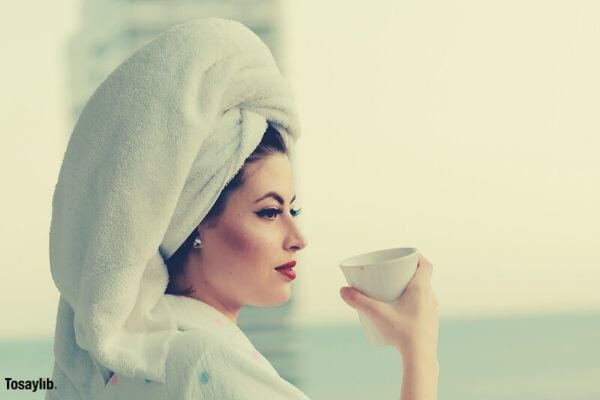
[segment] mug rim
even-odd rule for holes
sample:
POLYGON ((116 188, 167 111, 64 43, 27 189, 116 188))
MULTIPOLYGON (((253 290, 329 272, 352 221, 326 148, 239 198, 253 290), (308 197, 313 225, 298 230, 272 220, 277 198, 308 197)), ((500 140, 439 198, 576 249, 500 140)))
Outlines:
POLYGON ((381 249, 359 254, 349 257, 345 259, 340 262, 340 267, 349 268, 378 266, 402 259, 408 257, 412 256, 418 253, 418 249, 414 247, 396 247, 390 248, 381 249), (402 249, 408 249, 409 253, 405 255, 398 257, 392 258, 381 262, 375 263, 355 265, 344 265, 351 260, 356 258, 369 256, 374 255, 378 253, 388 252, 389 251, 399 250, 402 249))

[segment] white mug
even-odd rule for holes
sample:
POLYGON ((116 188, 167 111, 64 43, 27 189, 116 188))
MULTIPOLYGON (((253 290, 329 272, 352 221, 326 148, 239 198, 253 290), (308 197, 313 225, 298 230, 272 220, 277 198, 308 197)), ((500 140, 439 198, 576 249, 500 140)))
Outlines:
MULTIPOLYGON (((404 291, 408 283, 415 274, 418 263, 418 250, 413 247, 402 247, 381 250, 365 253, 348 258, 340 262, 340 267, 349 285, 359 290, 367 296, 380 301, 390 302, 398 298, 404 291)), ((360 322, 368 344, 372 346, 383 346, 391 344, 383 336, 379 330, 371 320, 361 312, 357 310, 360 322)))

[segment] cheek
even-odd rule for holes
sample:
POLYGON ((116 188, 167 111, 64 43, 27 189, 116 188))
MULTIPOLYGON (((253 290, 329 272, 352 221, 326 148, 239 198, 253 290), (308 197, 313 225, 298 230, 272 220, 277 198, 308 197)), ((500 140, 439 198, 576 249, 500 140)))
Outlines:
POLYGON ((276 235, 270 230, 255 223, 246 223, 231 227, 223 232, 223 240, 230 252, 232 257, 236 260, 235 264, 236 270, 241 268, 254 270, 258 268, 265 268, 277 260, 271 260, 276 244, 276 235))

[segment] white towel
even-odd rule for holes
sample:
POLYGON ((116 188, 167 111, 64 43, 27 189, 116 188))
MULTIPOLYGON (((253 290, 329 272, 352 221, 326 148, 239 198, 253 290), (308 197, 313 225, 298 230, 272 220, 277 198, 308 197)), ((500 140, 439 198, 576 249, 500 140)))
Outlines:
POLYGON ((259 142, 269 122, 281 133, 293 156, 293 144, 301 132, 289 83, 280 73, 269 50, 253 32, 238 22, 214 18, 190 21, 167 30, 135 53, 112 72, 90 98, 76 124, 65 153, 53 199, 50 233, 50 260, 53 279, 61 294, 56 323, 54 381, 58 389, 47 393, 57 399, 91 399, 102 390, 110 371, 129 377, 165 383, 165 367, 171 341, 178 331, 172 315, 162 300, 168 280, 165 259, 171 256, 212 207, 223 187, 236 173, 259 142))

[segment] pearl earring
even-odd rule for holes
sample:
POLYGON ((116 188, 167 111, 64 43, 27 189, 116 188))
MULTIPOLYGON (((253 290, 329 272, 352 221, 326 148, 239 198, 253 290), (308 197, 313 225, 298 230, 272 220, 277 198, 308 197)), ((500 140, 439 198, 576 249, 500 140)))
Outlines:
POLYGON ((202 242, 199 238, 195 238, 193 243, 193 247, 196 248, 201 248, 203 247, 202 242))

